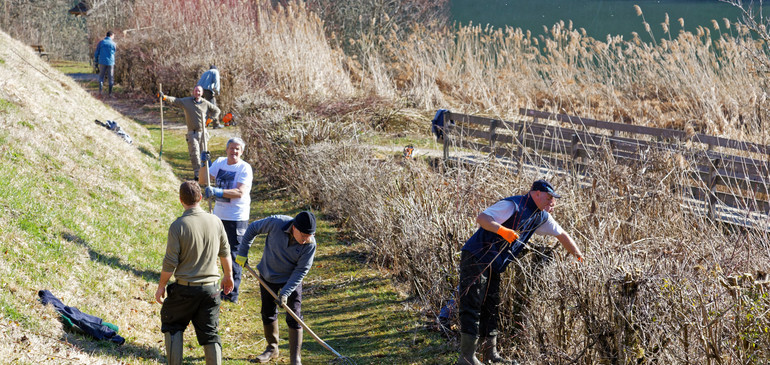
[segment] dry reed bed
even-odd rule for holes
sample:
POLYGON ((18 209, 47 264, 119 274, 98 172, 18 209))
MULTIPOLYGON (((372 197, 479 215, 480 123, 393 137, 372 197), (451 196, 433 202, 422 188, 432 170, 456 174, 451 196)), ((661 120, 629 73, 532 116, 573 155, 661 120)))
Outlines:
MULTIPOLYGON (((686 212, 682 193, 667 188, 687 177, 690 167, 675 161, 671 156, 659 154, 635 166, 618 165, 611 159, 598 159, 591 163, 592 185, 584 189, 570 176, 548 176, 567 195, 557 207, 556 217, 585 250, 587 261, 578 265, 559 248, 552 254, 531 252, 505 276, 503 312, 503 347, 522 359, 540 363, 633 363, 645 362, 680 363, 761 363, 769 358, 770 338, 766 329, 770 326, 767 268, 770 257, 767 233, 731 229, 686 212)), ((287 187, 296 198, 316 205, 327 215, 336 219, 358 239, 368 244, 370 262, 388 270, 407 286, 428 315, 433 317, 454 293, 460 247, 475 229, 474 216, 496 199, 525 191, 531 180, 542 176, 527 172, 516 174, 493 161, 481 165, 437 170, 420 161, 384 156, 354 141, 361 125, 345 119, 318 120, 285 104, 270 110, 263 105, 243 106, 252 112, 244 124, 256 168, 280 187, 287 187)), ((534 241, 535 247, 551 247, 556 241, 534 241)))

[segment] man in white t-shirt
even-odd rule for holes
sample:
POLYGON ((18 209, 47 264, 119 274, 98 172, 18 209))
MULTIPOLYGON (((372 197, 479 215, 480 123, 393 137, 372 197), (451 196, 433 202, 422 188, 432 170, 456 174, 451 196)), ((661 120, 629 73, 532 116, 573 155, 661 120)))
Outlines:
POLYGON ((227 157, 216 158, 209 168, 210 158, 207 150, 201 155, 201 171, 199 181, 201 185, 205 184, 205 177, 209 174, 212 185, 205 188, 204 197, 209 198, 214 197, 216 203, 212 213, 222 220, 227 236, 233 261, 233 270, 234 289, 228 294, 221 293, 222 299, 233 303, 237 302, 242 274, 242 268, 234 260, 243 236, 248 225, 250 206, 250 194, 253 178, 252 167, 241 158, 245 148, 245 143, 241 138, 235 137, 228 140, 226 147, 227 157))
POLYGON ((527 194, 508 197, 499 201, 479 214, 476 220, 480 227, 462 248, 461 255, 459 293, 459 313, 461 329, 460 355, 457 364, 479 365, 483 363, 476 358, 476 347, 480 345, 484 363, 514 364, 517 362, 502 358, 497 349, 498 321, 500 298, 499 293, 500 275, 522 250, 533 234, 554 236, 577 260, 582 260, 582 254, 573 240, 554 219, 550 214, 555 204, 555 199, 561 197, 546 180, 536 180, 527 194))

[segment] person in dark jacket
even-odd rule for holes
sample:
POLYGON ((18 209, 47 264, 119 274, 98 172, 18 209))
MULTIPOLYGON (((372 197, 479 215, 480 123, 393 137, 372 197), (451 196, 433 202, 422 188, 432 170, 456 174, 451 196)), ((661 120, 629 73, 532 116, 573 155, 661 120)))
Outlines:
MULTIPOLYGON (((277 293, 280 306, 287 305, 301 320, 302 281, 311 268, 316 250, 316 243, 314 235, 316 228, 316 220, 312 212, 302 211, 293 218, 283 215, 276 215, 252 222, 248 227, 243 237, 235 261, 242 266, 246 263, 249 249, 255 237, 260 234, 267 234, 263 255, 257 267, 259 274, 273 291, 277 293)), ((278 356, 278 315, 276 302, 265 288, 261 287, 261 296, 262 306, 261 313, 267 344, 266 350, 256 358, 259 362, 264 363, 278 356)), ((286 321, 289 331, 290 365, 302 364, 300 354, 303 338, 302 326, 292 317, 287 314, 286 321)))
POLYGON ((94 55, 94 64, 98 65, 99 73, 99 94, 102 95, 103 84, 105 76, 108 76, 109 95, 111 97, 114 83, 114 69, 115 61, 116 45, 113 39, 113 31, 108 31, 105 38, 98 43, 94 55))
POLYGON ((461 330, 460 354, 457 365, 482 365, 476 355, 477 346, 481 344, 483 358, 486 363, 503 364, 515 364, 516 362, 501 357, 497 349, 499 294, 500 275, 522 250, 533 234, 555 236, 564 247, 581 262, 583 255, 573 240, 550 215, 555 204, 555 199, 561 197, 546 180, 536 180, 527 194, 509 197, 499 201, 479 214, 476 219, 480 227, 462 248, 461 255, 459 293, 459 314, 461 330))

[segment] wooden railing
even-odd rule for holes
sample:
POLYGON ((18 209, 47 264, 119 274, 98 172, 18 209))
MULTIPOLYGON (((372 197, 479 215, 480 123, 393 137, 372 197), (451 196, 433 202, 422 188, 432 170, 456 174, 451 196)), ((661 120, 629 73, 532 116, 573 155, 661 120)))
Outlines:
POLYGON ((691 165, 689 179, 675 188, 682 189, 691 198, 702 202, 710 217, 714 218, 716 209, 727 208, 748 213, 770 215, 770 146, 701 134, 690 134, 677 130, 630 125, 526 109, 520 109, 521 121, 510 121, 449 112, 444 114, 444 158, 448 159, 450 147, 455 146, 492 154, 520 168, 527 166, 543 166, 559 171, 586 174, 589 161, 600 156, 609 157, 620 163, 636 163, 645 161, 652 153, 677 154, 691 165), (543 123, 542 119, 559 123, 543 123))

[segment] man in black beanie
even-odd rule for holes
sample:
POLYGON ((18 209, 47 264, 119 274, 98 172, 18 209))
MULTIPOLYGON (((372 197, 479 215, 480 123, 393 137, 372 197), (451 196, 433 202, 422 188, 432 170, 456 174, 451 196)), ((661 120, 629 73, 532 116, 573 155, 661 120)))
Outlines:
MULTIPOLYGON (((311 268, 316 248, 315 236, 316 220, 312 212, 304 211, 294 216, 276 215, 252 222, 248 227, 243 237, 236 256, 236 262, 244 266, 247 260, 248 252, 255 237, 260 234, 267 234, 263 255, 257 267, 259 274, 271 289, 278 294, 280 304, 287 305, 301 319, 302 281, 311 268)), ((268 348, 256 359, 263 364, 278 356, 278 305, 266 289, 260 286, 262 306, 261 313, 268 348)), ((287 314, 286 321, 289 331, 290 364, 295 365, 301 364, 300 353, 302 342, 302 327, 295 319, 287 314)))

